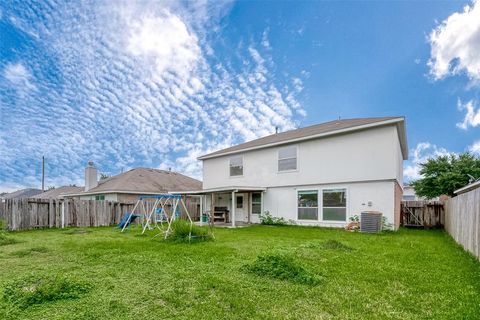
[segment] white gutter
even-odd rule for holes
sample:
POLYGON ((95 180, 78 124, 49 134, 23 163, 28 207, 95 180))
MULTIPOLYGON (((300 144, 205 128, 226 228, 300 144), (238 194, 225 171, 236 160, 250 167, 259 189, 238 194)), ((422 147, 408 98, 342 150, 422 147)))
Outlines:
POLYGON ((162 191, 156 192, 149 192, 135 191, 115 190, 107 190, 105 191, 101 191, 85 192, 79 193, 65 194, 64 197, 75 196, 85 196, 89 195, 106 194, 116 193, 127 194, 151 195, 165 194, 169 192, 160 192, 162 191))
POLYGON ((185 191, 171 191, 167 193, 174 194, 202 194, 218 192, 232 192, 232 191, 236 192, 243 191, 256 191, 263 192, 267 190, 267 188, 261 187, 248 187, 233 186, 229 187, 225 187, 206 189, 201 190, 185 191))
MULTIPOLYGON (((356 131, 364 129, 402 122, 405 122, 404 118, 396 118, 393 119, 352 127, 333 131, 291 139, 261 145, 222 153, 211 155, 206 155, 196 158, 199 160, 203 160, 233 154, 249 151, 271 147, 290 143, 297 142, 319 138, 344 133, 356 131)), ((404 141, 405 147, 402 147, 402 152, 409 152, 404 150, 406 147, 406 141, 404 141)), ((408 158, 408 154, 404 154, 404 158, 408 158)))

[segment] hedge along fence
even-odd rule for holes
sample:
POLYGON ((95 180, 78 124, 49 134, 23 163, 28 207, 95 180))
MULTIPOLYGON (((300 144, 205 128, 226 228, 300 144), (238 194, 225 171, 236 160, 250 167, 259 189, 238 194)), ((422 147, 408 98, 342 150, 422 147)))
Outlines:
POLYGON ((67 199, 69 200, 19 199, 8 199, 0 203, 0 219, 5 220, 10 230, 24 230, 38 228, 88 227, 107 226, 119 223, 124 213, 133 209, 134 203, 123 203, 107 201, 85 200, 67 199))
POLYGON ((459 195, 448 200, 445 205, 445 228, 449 234, 453 237, 455 241, 463 246, 468 251, 480 259, 480 187, 471 191, 459 195))

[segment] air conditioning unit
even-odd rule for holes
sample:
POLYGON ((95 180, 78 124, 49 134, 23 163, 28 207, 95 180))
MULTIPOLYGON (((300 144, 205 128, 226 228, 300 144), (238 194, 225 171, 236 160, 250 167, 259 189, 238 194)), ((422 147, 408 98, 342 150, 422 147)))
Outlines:
POLYGON ((377 233, 381 231, 382 229, 382 213, 377 211, 364 211, 366 212, 361 212, 360 223, 360 230, 361 232, 372 233, 377 233))

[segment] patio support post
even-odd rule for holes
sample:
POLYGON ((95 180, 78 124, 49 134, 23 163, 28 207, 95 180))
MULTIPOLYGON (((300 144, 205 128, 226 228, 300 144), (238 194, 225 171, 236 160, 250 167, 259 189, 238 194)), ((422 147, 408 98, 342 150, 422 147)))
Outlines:
POLYGON ((214 225, 214 220, 215 216, 214 212, 215 208, 215 195, 212 191, 211 196, 211 203, 210 201, 211 205, 211 218, 212 228, 214 225))
POLYGON ((235 212, 236 206, 235 191, 232 191, 232 200, 231 204, 232 208, 231 211, 231 225, 233 229, 235 226, 235 212))

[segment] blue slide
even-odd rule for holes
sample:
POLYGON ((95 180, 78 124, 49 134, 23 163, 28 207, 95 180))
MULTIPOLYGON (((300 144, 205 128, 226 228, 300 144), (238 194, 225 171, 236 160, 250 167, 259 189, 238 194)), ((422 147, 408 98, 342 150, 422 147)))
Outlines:
POLYGON ((130 219, 130 214, 132 213, 126 212, 122 219, 116 228, 123 229, 125 225, 126 226, 128 227, 140 216, 138 215, 132 214, 130 219))

